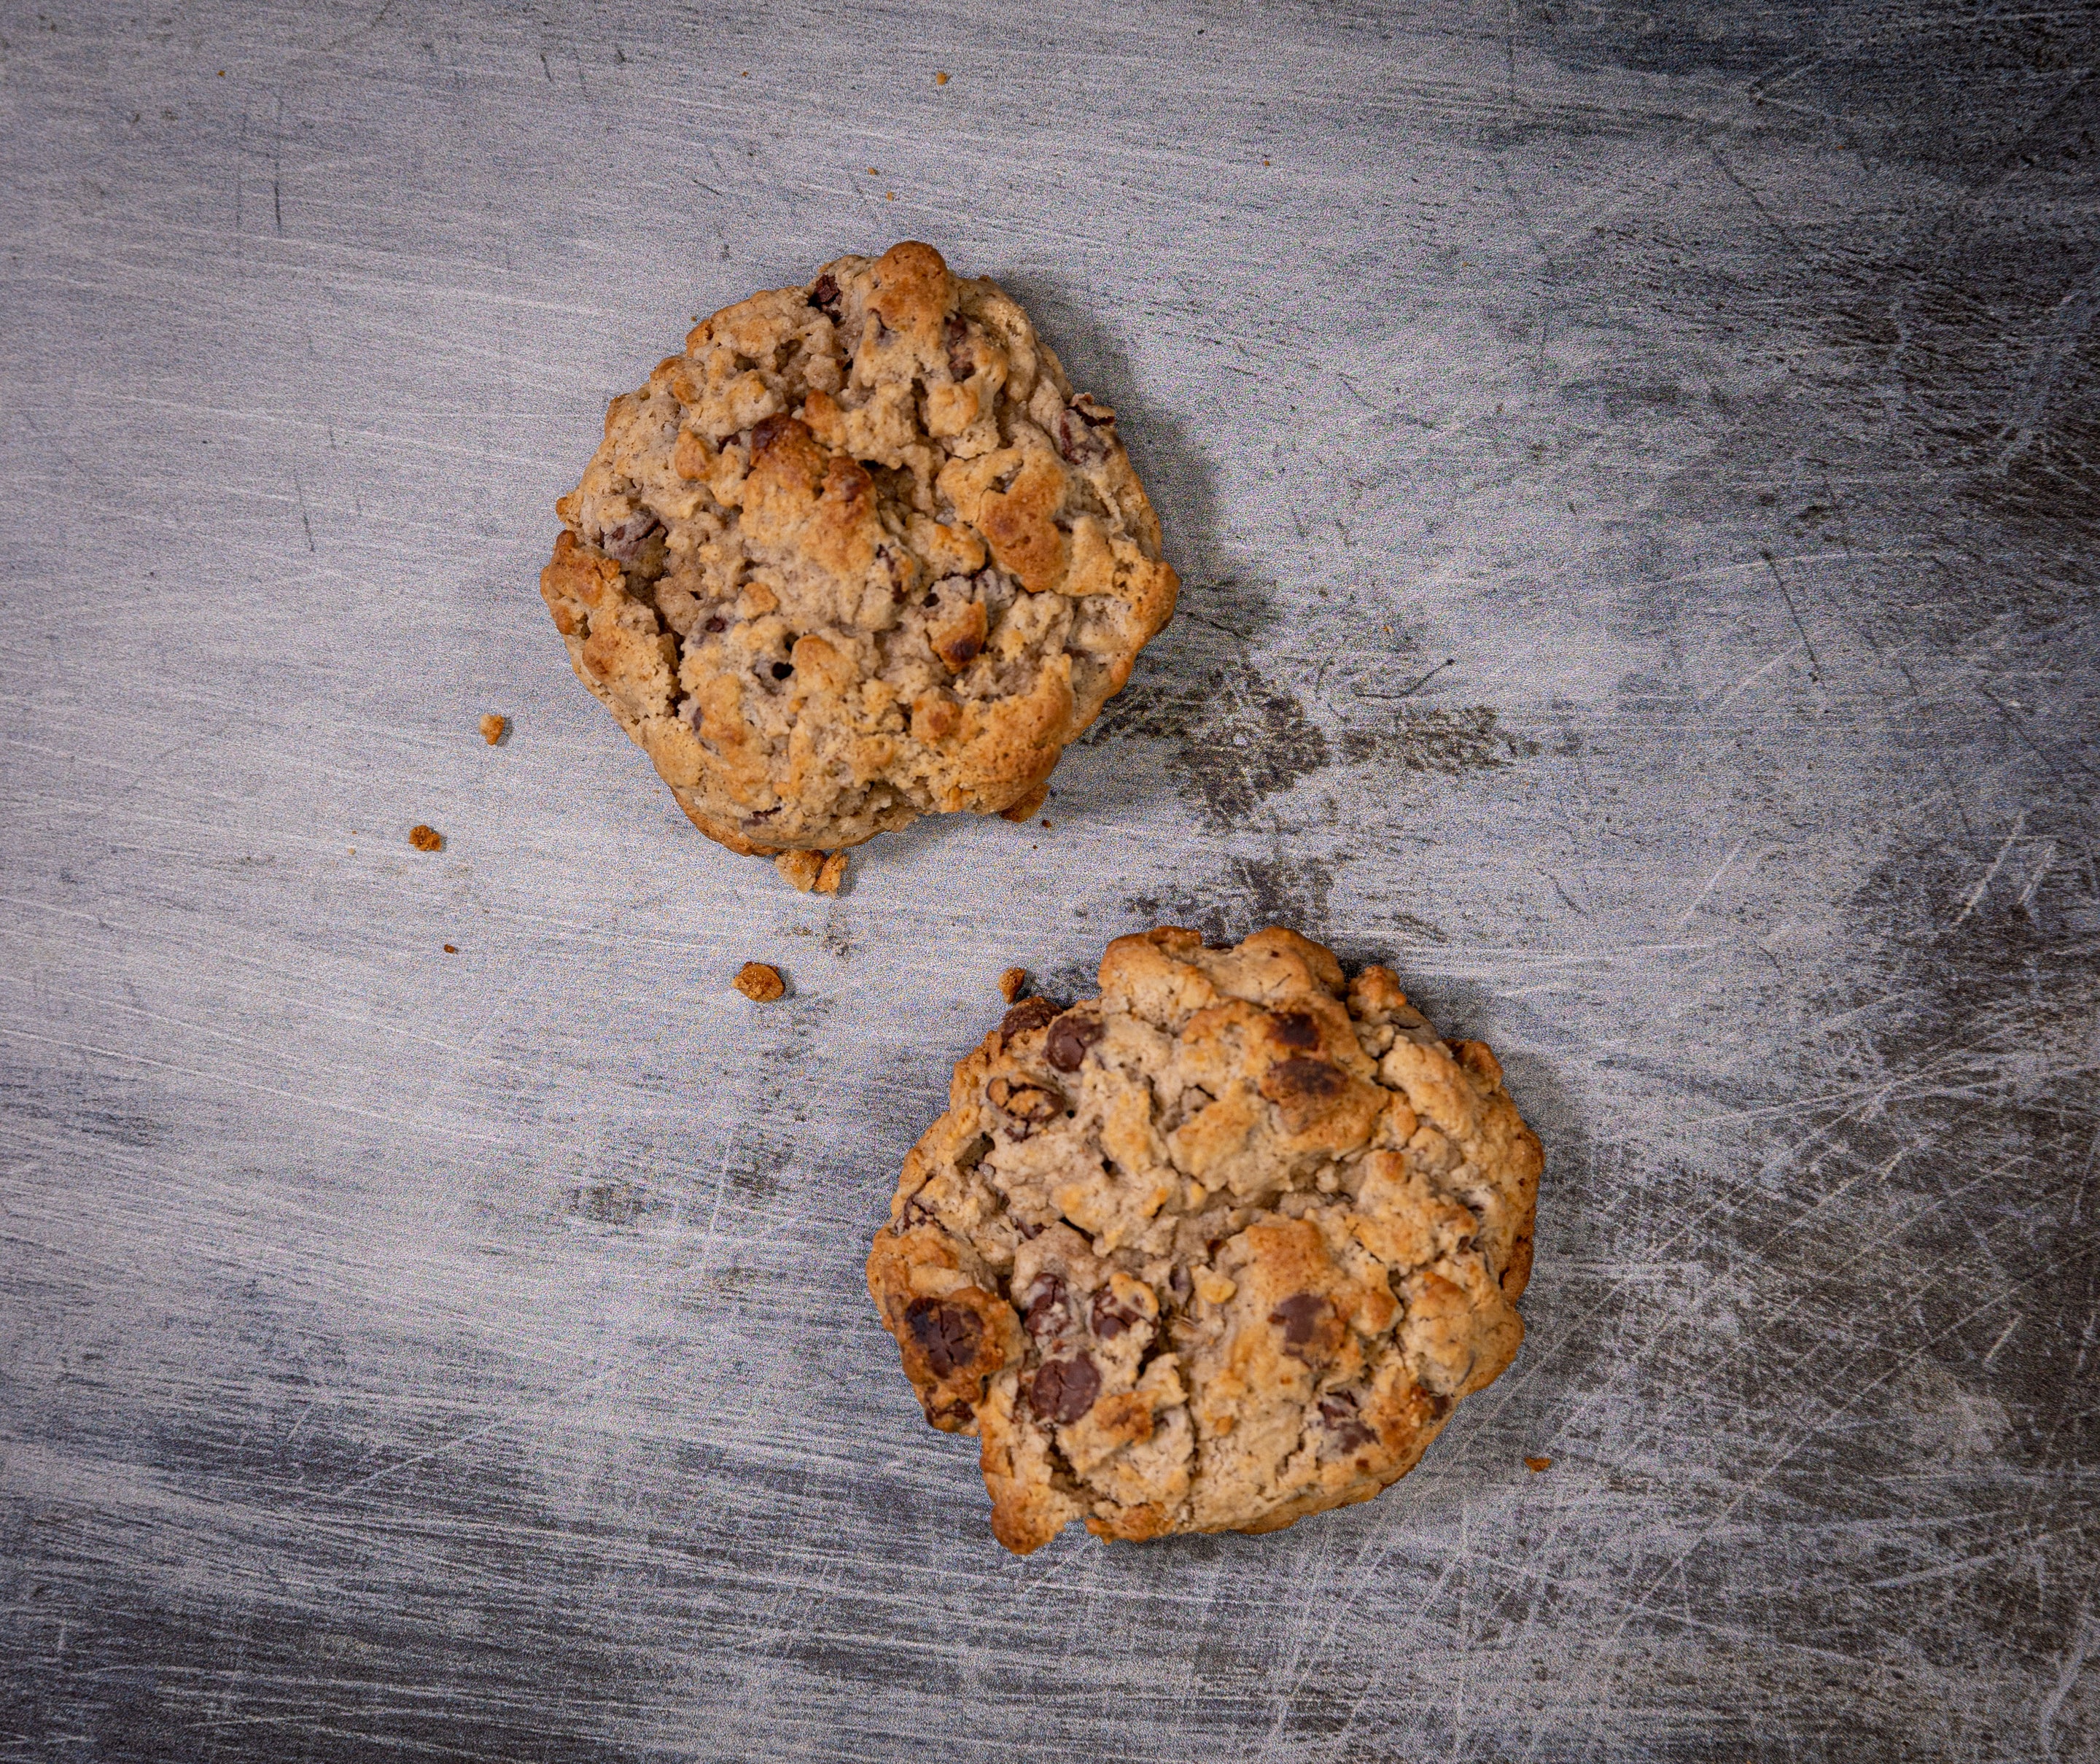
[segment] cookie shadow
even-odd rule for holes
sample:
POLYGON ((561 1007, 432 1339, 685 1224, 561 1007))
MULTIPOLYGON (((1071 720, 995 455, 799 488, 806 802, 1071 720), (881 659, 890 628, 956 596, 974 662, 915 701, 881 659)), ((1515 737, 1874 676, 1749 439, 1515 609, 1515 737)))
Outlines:
POLYGON ((1026 272, 1001 280, 1034 316, 1076 389, 1090 393, 1118 412, 1118 429, 1161 522, 1166 556, 1181 577, 1182 590, 1176 621, 1214 622, 1241 643, 1255 643, 1282 620, 1273 584, 1264 581, 1259 559, 1232 546, 1222 514, 1215 457, 1198 439, 1190 423, 1158 399, 1142 396, 1122 343, 1089 304, 1049 276, 1026 272))

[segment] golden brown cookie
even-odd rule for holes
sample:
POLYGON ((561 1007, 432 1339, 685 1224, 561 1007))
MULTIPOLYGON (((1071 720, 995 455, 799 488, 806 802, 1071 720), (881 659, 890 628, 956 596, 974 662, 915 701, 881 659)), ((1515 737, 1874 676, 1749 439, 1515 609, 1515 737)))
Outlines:
POLYGON ((577 489, 556 505, 564 525, 540 587, 578 675, 649 755, 687 815, 710 837, 739 852, 836 851, 931 812, 1033 813, 1062 748, 1090 724, 1174 608, 1177 579, 1162 558, 1159 527, 1105 408, 1074 390, 1020 306, 990 280, 957 279, 932 246, 907 241, 874 260, 845 256, 827 266, 808 287, 763 293, 714 315, 636 391, 612 400, 602 443, 577 489))
POLYGON ((1111 943, 1100 969, 1101 996, 1065 1008, 1027 999, 955 1069, 948 1111, 915 1146, 868 1263, 869 1288, 933 1427, 978 1436, 996 1537, 1025 1555, 1077 1518, 1104 1537, 1278 1528, 1309 1513, 1370 1497, 1414 1466, 1460 1397, 1484 1387, 1511 1362, 1523 1334, 1514 1304, 1528 1280, 1541 1147, 1511 1102, 1485 1045, 1440 1041, 1382 966, 1348 980, 1329 950, 1280 928, 1215 950, 1191 930, 1164 928, 1111 943))

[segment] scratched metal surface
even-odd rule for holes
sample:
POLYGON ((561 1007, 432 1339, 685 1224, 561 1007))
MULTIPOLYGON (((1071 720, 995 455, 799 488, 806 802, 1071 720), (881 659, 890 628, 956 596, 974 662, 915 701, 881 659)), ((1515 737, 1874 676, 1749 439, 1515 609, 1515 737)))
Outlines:
POLYGON ((0 1297, 0 1757, 26 1759, 1031 1759, 2079 1758, 2096 1746, 2096 758, 2100 42, 2092 11, 1892 2, 1748 8, 1060 7, 55 6, 0 6, 5 598, 0 1297), (1022 1563, 991 1545, 969 1447, 924 1428, 859 1285, 865 1241, 1009 962, 1075 990, 1107 937, 1166 918, 1235 933, 1278 918, 1401 968, 1440 1025, 1492 1041, 1550 1149, 1524 1355, 1392 1493, 1277 1536, 1108 1547, 1075 1533, 1022 1563), (602 408, 714 305, 911 235, 1019 291, 1083 384, 1118 407, 1186 582, 1183 612, 1058 783, 1052 828, 928 824, 867 849, 835 903, 703 842, 567 668, 533 584, 602 408), (779 961, 794 995, 761 1010, 726 986, 747 957, 779 961))

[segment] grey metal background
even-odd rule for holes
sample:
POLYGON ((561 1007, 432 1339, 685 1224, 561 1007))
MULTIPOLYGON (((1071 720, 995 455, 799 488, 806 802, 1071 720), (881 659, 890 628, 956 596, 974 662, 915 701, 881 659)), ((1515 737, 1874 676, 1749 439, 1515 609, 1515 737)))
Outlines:
POLYGON ((0 897, 0 1758, 1303 1759, 2091 1757, 2100 1741, 2096 1537, 2096 542, 2100 38, 2092 8, 1956 5, 915 6, 5 5, 0 7, 5 642, 0 897), (1236 933, 1278 918, 1397 968, 1440 1025, 1492 1042, 1549 1149, 1526 1349, 1396 1490, 1278 1536, 1109 1547, 1075 1533, 1022 1563, 991 1544, 970 1447, 926 1430, 860 1289, 865 1241, 1009 962, 1078 990, 1106 937, 1165 918, 1236 933), (865 849, 834 903, 704 842, 567 667, 533 584, 603 408, 716 305, 909 236, 1017 291, 1083 385, 1116 406, 1186 582, 1182 612, 1057 783, 1052 828, 925 823, 865 849), (780 964, 792 997, 758 1009, 727 987, 744 959, 780 964))

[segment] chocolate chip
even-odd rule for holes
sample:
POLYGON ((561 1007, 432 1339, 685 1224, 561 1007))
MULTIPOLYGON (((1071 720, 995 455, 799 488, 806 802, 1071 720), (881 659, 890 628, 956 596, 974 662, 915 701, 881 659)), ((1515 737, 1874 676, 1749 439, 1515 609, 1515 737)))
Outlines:
POLYGON ((889 548, 878 546, 875 554, 891 576, 893 600, 900 604, 906 599, 908 573, 899 567, 894 554, 889 548))
POLYGON ((888 334, 889 329, 880 314, 871 312, 868 316, 867 329, 865 340, 877 344, 881 343, 888 334))
POLYGON ((975 1312, 968 1308, 930 1299, 913 1300, 906 1312, 907 1325, 936 1377, 944 1378, 973 1361, 982 1333, 982 1322, 975 1312))
POLYGON ((704 622, 704 629, 710 633, 719 633, 727 628, 727 621, 718 615, 712 615, 704 622))
POLYGON ((1065 1099, 1049 1089, 1030 1085, 1015 1085, 995 1078, 986 1088, 990 1101, 1012 1120, 1033 1129, 1055 1118, 1065 1110, 1065 1099))
POLYGON ((1104 1289, 1094 1297, 1091 1313, 1091 1321, 1094 1334, 1104 1339, 1113 1339, 1140 1321, 1140 1313, 1118 1301, 1108 1289, 1104 1289))
POLYGON ((1193 1282, 1187 1270, 1177 1265, 1170 1269, 1167 1283, 1171 1294, 1178 1304, 1186 1306, 1193 1295, 1193 1282))
POLYGON ((1015 1223, 1017 1232, 1022 1240, 1031 1241, 1041 1234, 1045 1226, 1017 1219, 1015 1223))
POLYGON ((1038 1276, 1022 1294, 1026 1307, 1022 1324, 1030 1335, 1038 1338, 1057 1332, 1070 1321, 1065 1303, 1066 1288, 1063 1281, 1056 1275, 1045 1272, 1038 1276))
POLYGON ((1361 1420, 1355 1396, 1347 1392, 1335 1392, 1322 1399, 1317 1407, 1323 1422, 1332 1435, 1335 1448, 1345 1453, 1375 1442, 1376 1434, 1361 1420))
POLYGON ((1088 1047, 1101 1039, 1105 1029, 1098 1019, 1071 1012, 1058 1018, 1051 1027, 1045 1043, 1045 1057, 1052 1067, 1067 1073, 1077 1070, 1085 1058, 1088 1047))
POLYGON ((960 315, 951 315, 944 325, 944 341, 952 377, 960 381, 970 377, 974 364, 968 346, 968 327, 960 315))
POLYGON ((1051 1022, 1059 1015, 1057 1007, 1049 1000, 1040 997, 1025 999, 1014 1006, 1006 1013, 999 1027, 1002 1037, 1009 1039, 1051 1022))
POLYGON ((1260 1087, 1264 1096, 1277 1102, 1330 1101, 1341 1096, 1348 1087, 1343 1073, 1325 1061, 1299 1057, 1269 1066, 1260 1087))
POLYGON ((1273 1020, 1275 1039, 1284 1046, 1299 1050, 1317 1050, 1322 1046, 1319 1027, 1315 1019, 1308 1013, 1295 1012, 1278 1014, 1273 1020))
POLYGON ((1425 1391, 1422 1393, 1433 1418, 1440 1419, 1448 1414, 1454 1405, 1454 1399, 1442 1393, 1425 1391))
POLYGON ((795 673, 792 664, 779 662, 773 664, 770 670, 773 677, 777 681, 785 681, 795 673))
POLYGON ((1039 1419, 1063 1423, 1077 1421, 1091 1409, 1101 1388, 1101 1376, 1089 1357, 1083 1354, 1069 1360, 1054 1360, 1046 1362, 1035 1374, 1030 1393, 1030 1407, 1039 1419))
POLYGON ((1103 451, 1083 422, 1075 424, 1070 411, 1061 414, 1058 420, 1057 439, 1059 452, 1068 463, 1077 464, 1100 457, 1103 451))
POLYGON ((834 277, 828 271, 820 276, 811 289, 808 297, 810 304, 830 317, 836 318, 840 291, 834 277))
POLYGON ((1327 1301, 1319 1295, 1300 1293, 1282 1301, 1269 1316, 1269 1323, 1282 1327, 1286 1341, 1289 1346, 1304 1346, 1312 1342, 1327 1307, 1327 1301))
POLYGON ((922 606, 931 607, 938 605, 940 598, 938 589, 929 591, 922 602, 922 606))
POLYGON ((655 515, 646 508, 636 510, 624 519, 600 529, 598 539, 598 548, 608 555, 623 562, 635 562, 651 540, 661 535, 665 530, 655 515))

